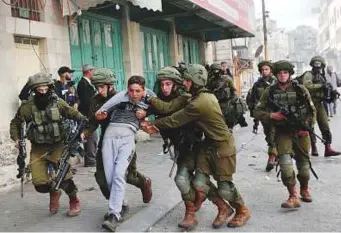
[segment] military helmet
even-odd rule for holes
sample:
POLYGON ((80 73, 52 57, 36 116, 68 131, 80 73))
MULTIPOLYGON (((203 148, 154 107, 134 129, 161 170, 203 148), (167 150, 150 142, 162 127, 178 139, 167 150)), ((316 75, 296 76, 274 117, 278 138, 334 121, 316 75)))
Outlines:
POLYGON ((52 79, 52 75, 45 72, 39 72, 29 77, 28 84, 29 88, 32 90, 38 87, 47 85, 48 86, 53 85, 54 83, 52 79))
POLYGON ((276 75, 281 71, 288 71, 292 76, 294 73, 294 65, 290 62, 285 60, 281 60, 276 62, 275 61, 273 71, 274 75, 276 75))
POLYGON ((262 67, 265 66, 269 66, 272 70, 274 67, 273 63, 272 63, 269 61, 263 60, 265 61, 261 61, 261 62, 257 64, 259 72, 262 72, 262 67))
POLYGON ((221 64, 219 63, 213 63, 212 65, 211 63, 210 69, 211 71, 216 70, 221 70, 221 64))
POLYGON ((110 69, 106 68, 97 68, 99 69, 95 69, 94 72, 93 76, 91 80, 91 83, 95 86, 107 84, 115 84, 113 83, 117 80, 116 79, 114 72, 110 69))
POLYGON ((207 72, 204 66, 203 66, 199 64, 190 64, 184 72, 184 79, 186 79, 190 80, 195 84, 202 87, 206 85, 207 83, 207 72))
POLYGON ((181 75, 179 71, 175 68, 171 66, 169 66, 162 68, 157 74, 157 79, 158 81, 165 80, 173 80, 173 81, 178 83, 182 83, 183 80, 181 75))
POLYGON ((316 56, 312 57, 312 58, 310 62, 310 66, 314 67, 313 66, 314 62, 317 61, 321 62, 324 67, 326 66, 326 62, 324 58, 320 56, 316 56))

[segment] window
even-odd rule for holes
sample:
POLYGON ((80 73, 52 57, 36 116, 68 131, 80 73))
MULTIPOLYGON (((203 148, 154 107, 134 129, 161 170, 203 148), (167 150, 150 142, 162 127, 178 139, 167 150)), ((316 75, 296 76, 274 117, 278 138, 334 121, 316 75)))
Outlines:
POLYGON ((46 6, 41 6, 42 2, 43 1, 37 0, 11 0, 12 7, 11 9, 13 18, 14 17, 28 19, 36 21, 40 21, 41 15, 41 11, 39 10, 46 6))

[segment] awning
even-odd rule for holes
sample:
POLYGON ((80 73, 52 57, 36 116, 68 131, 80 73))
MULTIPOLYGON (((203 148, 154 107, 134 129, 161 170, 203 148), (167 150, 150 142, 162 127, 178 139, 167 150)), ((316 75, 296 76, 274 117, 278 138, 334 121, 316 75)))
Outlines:
MULTIPOLYGON (((119 1, 111 0, 112 1, 104 0, 60 0, 60 2, 63 14, 63 17, 68 15, 72 15, 80 9, 83 10, 87 10, 92 7, 96 7, 99 4, 107 3, 111 3, 115 4, 123 1, 119 1)), ((160 0, 123 0, 126 1, 130 2, 135 6, 137 6, 141 8, 145 8, 148 10, 158 11, 162 11, 162 1, 160 0)))

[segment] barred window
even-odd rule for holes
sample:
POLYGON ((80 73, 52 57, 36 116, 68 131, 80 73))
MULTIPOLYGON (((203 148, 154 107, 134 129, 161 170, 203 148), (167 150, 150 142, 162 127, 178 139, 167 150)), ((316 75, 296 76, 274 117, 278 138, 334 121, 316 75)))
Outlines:
POLYGON ((36 21, 40 21, 41 17, 41 10, 44 6, 40 5, 45 3, 42 2, 44 1, 38 0, 11 0, 12 7, 11 9, 13 18, 14 17, 28 19, 36 21))

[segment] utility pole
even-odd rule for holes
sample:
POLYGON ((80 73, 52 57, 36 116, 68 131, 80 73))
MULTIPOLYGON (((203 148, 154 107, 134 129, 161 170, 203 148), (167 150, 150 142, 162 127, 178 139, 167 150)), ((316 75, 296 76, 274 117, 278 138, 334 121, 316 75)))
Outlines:
POLYGON ((267 14, 268 13, 265 9, 265 0, 262 0, 262 9, 263 25, 264 41, 264 52, 265 60, 268 60, 268 45, 267 30, 267 26, 266 22, 267 14))

